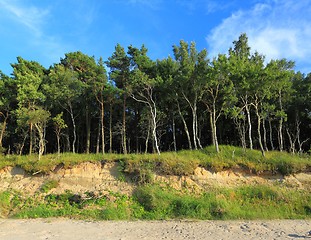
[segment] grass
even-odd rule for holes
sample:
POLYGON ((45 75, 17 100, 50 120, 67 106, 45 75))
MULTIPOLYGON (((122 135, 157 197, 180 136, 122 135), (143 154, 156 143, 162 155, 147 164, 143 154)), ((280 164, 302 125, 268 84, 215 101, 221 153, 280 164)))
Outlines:
POLYGON ((144 220, 181 219, 219 220, 238 219, 311 219, 311 196, 307 191, 290 190, 277 186, 267 186, 261 185, 253 187, 241 187, 234 189, 214 189, 204 192, 200 195, 195 195, 187 193, 182 193, 173 189, 153 184, 149 184, 138 187, 135 191, 132 196, 128 196, 115 193, 111 193, 105 196, 96 196, 91 193, 86 193, 82 196, 68 192, 59 195, 51 194, 43 196, 39 195, 29 198, 17 192, 6 192, 0 193, 0 198, 2 215, 15 218, 33 218, 64 217, 80 219, 107 220, 131 220, 140 219, 144 220))
POLYGON ((9 166, 19 166, 30 173, 48 173, 56 168, 56 166, 61 165, 66 169, 83 162, 112 162, 117 161, 121 163, 123 172, 129 174, 139 182, 150 182, 152 179, 152 173, 156 172, 165 175, 191 175, 196 167, 201 166, 216 172, 233 168, 241 168, 260 175, 265 172, 278 173, 285 175, 311 170, 311 158, 306 155, 293 155, 285 152, 271 151, 266 153, 266 158, 262 157, 261 151, 255 150, 244 150, 240 147, 228 146, 220 146, 220 153, 216 153, 215 148, 211 146, 200 150, 184 150, 177 152, 165 152, 160 155, 154 154, 129 154, 125 155, 117 154, 80 154, 64 153, 60 155, 56 154, 48 154, 43 156, 39 162, 37 155, 17 156, 13 155, 7 156, 0 156, 0 169, 9 166))
POLYGON ((94 162, 98 163, 113 162, 119 162, 120 181, 125 181, 129 178, 137 184, 134 193, 130 196, 113 193, 103 196, 96 196, 92 193, 86 193, 82 195, 78 195, 68 192, 59 195, 49 194, 50 190, 58 186, 58 182, 54 180, 48 180, 42 184, 41 191, 32 196, 27 196, 20 192, 12 191, 0 192, 0 217, 32 218, 43 217, 66 217, 84 219, 106 220, 159 219, 174 219, 178 218, 199 219, 311 219, 311 196, 309 192, 301 190, 284 188, 280 185, 272 186, 246 186, 233 189, 215 188, 197 195, 193 193, 174 190, 167 186, 160 186, 155 183, 154 178, 155 174, 186 176, 191 175, 198 166, 217 172, 222 170, 238 168, 260 175, 267 172, 287 175, 302 172, 311 172, 311 158, 307 155, 294 155, 284 152, 271 151, 266 153, 266 158, 262 157, 261 152, 232 146, 220 146, 220 153, 216 153, 213 147, 193 151, 185 150, 177 152, 167 152, 160 155, 154 154, 129 154, 125 155, 117 154, 79 154, 65 153, 60 155, 50 154, 42 156, 41 160, 34 154, 30 156, 18 156, 14 155, 0 156, 0 169, 10 166, 19 166, 29 173, 34 174, 38 173, 47 174, 52 171, 58 166, 65 168, 70 168, 82 162, 94 162))

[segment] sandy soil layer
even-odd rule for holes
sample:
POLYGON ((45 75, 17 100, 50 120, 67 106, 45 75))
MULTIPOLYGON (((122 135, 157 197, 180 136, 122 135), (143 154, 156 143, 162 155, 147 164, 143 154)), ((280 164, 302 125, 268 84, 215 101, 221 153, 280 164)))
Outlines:
POLYGON ((198 240, 215 239, 231 239, 229 240, 242 239, 305 239, 310 238, 305 234, 311 230, 311 220, 288 220, 266 221, 133 221, 129 222, 125 221, 104 221, 100 222, 86 221, 78 221, 63 219, 46 219, 22 220, 0 219, 0 240, 54 240, 58 239, 71 240, 113 240, 146 239, 150 240, 157 239, 172 239, 176 240, 181 239, 194 239, 198 240))

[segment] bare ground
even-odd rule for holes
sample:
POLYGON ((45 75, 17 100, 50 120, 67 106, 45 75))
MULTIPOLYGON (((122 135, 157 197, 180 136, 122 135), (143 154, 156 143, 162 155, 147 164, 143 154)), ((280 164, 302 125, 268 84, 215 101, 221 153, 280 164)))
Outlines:
POLYGON ((171 239, 177 240, 186 239, 204 240, 213 239, 231 239, 229 240, 242 239, 308 239, 307 232, 311 230, 311 220, 284 220, 262 221, 129 221, 104 221, 100 222, 86 221, 79 221, 64 219, 44 219, 24 220, 0 219, 0 240, 54 240, 58 239, 73 240, 117 240, 146 239, 150 240, 171 239))

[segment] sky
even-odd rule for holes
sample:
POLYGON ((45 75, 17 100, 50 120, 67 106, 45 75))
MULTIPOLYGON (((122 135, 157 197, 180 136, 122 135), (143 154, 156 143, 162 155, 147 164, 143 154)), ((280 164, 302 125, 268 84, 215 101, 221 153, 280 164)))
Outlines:
POLYGON ((9 76, 12 72, 11 63, 15 63, 18 56, 30 61, 36 61, 47 68, 55 63, 59 63, 66 53, 80 51, 98 60, 101 56, 105 60, 113 54, 115 46, 119 43, 126 49, 130 44, 139 48, 143 43, 148 49, 148 56, 155 60, 173 56, 172 45, 179 45, 180 39, 188 42, 195 41, 198 50, 207 49, 211 59, 221 53, 228 53, 228 49, 233 46, 232 42, 237 39, 243 33, 247 34, 252 52, 256 51, 266 56, 266 62, 271 60, 285 58, 296 62, 295 70, 307 74, 311 72, 311 0, 52 0, 0 0, 0 70, 9 76))

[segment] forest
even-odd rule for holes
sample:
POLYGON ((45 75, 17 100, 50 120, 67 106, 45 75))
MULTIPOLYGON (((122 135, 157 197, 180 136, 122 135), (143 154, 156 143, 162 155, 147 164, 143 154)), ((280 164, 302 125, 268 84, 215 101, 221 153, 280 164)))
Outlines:
POLYGON ((39 158, 44 154, 68 152, 79 153, 148 153, 153 152, 159 154, 164 151, 177 151, 183 149, 199 149, 212 144, 218 153, 220 144, 239 146, 245 149, 259 149, 264 157, 266 151, 276 150, 294 153, 308 152, 310 148, 311 118, 311 75, 294 71, 294 61, 283 59, 275 59, 267 62, 263 54, 251 51, 247 35, 243 33, 233 43, 227 54, 220 54, 211 60, 206 50, 198 50, 194 42, 189 43, 181 40, 179 44, 172 47, 172 57, 154 61, 149 57, 147 48, 143 45, 139 48, 130 45, 126 49, 118 43, 109 59, 98 58, 98 60, 79 51, 67 53, 60 61, 46 69, 40 63, 17 57, 17 62, 11 64, 13 73, 9 77, 0 71, 0 152, 4 154, 38 154, 39 158))

